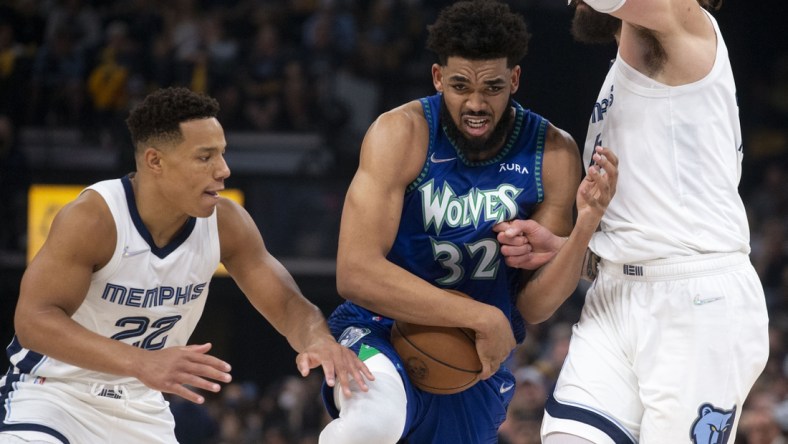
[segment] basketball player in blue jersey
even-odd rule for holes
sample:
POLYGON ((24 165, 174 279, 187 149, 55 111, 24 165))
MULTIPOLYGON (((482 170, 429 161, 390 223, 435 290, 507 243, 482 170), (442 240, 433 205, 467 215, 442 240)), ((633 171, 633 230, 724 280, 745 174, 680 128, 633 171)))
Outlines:
POLYGON ((365 378, 373 378, 361 361, 332 337, 320 311, 302 295, 290 275, 267 250, 253 220, 241 206, 219 195, 230 172, 224 158, 226 140, 217 118, 218 102, 183 88, 168 88, 154 92, 132 111, 127 121, 135 148, 136 172, 120 179, 103 181, 89 187, 57 214, 45 243, 24 274, 15 317, 16 334, 7 351, 12 366, 0 381, 0 443, 175 443, 174 420, 162 392, 174 394, 196 403, 205 402, 199 391, 219 392, 221 384, 231 381, 231 365, 209 354, 212 344, 187 344, 202 313, 212 275, 221 261, 255 308, 299 351, 295 363, 302 376, 321 364, 328 384, 366 388, 365 378))
MULTIPOLYGON (((579 323, 574 328, 568 355, 555 388, 546 405, 541 437, 545 444, 595 444, 733 443, 743 402, 766 363, 768 351, 768 317, 762 287, 750 261, 748 221, 738 190, 743 153, 735 85, 726 46, 716 21, 709 12, 719 3, 712 0, 574 0, 573 34, 582 41, 618 41, 618 54, 608 73, 591 116, 585 146, 587 150, 600 143, 616 146, 621 165, 617 192, 590 243, 596 277, 587 294, 579 323)), ((561 242, 530 220, 511 223, 525 233, 533 250, 548 252, 561 242)))
POLYGON ((516 344, 524 339, 524 322, 541 322, 551 314, 560 298, 551 296, 551 304, 542 303, 540 294, 570 295, 575 285, 542 286, 541 272, 556 272, 542 268, 526 283, 525 271, 510 265, 525 265, 533 259, 518 258, 519 264, 506 264, 496 237, 507 235, 500 223, 517 218, 534 218, 556 233, 573 234, 566 257, 575 244, 578 270, 587 243, 615 189, 615 155, 601 147, 595 157, 599 164, 580 185, 581 167, 578 147, 569 135, 511 99, 521 82, 519 60, 525 55, 529 36, 523 19, 503 3, 492 1, 460 1, 443 10, 429 30, 428 47, 439 56, 431 71, 437 94, 407 103, 381 115, 370 127, 361 146, 360 164, 347 193, 340 230, 337 277, 339 293, 347 300, 329 317, 329 325, 340 342, 358 353, 375 377, 364 393, 351 381, 352 397, 326 386, 323 398, 333 419, 320 434, 321 444, 390 443, 495 443, 516 383, 505 363, 516 344), (403 364, 390 344, 390 330, 394 319, 424 325, 465 327, 475 331, 477 350, 483 366, 480 382, 457 395, 435 395, 420 390, 410 383, 403 364), (576 199, 579 210, 577 225, 573 233, 573 210, 576 199), (448 288, 468 294, 472 299, 453 296, 448 288), (600 166, 609 171, 600 175, 600 166))

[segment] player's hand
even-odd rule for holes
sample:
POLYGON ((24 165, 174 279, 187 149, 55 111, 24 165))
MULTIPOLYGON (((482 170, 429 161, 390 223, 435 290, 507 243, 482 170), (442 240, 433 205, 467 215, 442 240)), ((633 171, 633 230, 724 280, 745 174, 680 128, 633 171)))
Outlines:
POLYGON ((535 221, 530 219, 526 220, 515 219, 515 220, 498 223, 493 227, 493 231, 497 233, 497 239, 501 247, 501 252, 507 265, 511 267, 530 270, 534 270, 548 262, 553 258, 565 241, 551 232, 535 221))
POLYGON ((153 351, 147 351, 142 354, 135 376, 143 383, 150 388, 179 396, 194 403, 201 404, 205 401, 204 397, 186 387, 188 386, 216 393, 222 388, 216 381, 227 384, 232 378, 230 374, 231 366, 226 362, 206 353, 213 347, 209 342, 205 344, 171 347, 153 351))
POLYGON ((608 148, 596 146, 593 156, 593 165, 589 167, 586 176, 579 186, 576 198, 576 204, 578 212, 578 218, 588 216, 600 220, 615 193, 618 175, 618 159, 614 152, 608 148))
POLYGON ((330 336, 326 335, 304 351, 298 354, 296 358, 297 368, 302 376, 307 376, 312 368, 322 366, 327 386, 334 387, 338 378, 343 392, 347 398, 351 396, 350 382, 354 380, 362 391, 367 391, 368 387, 364 379, 375 380, 374 375, 353 351, 341 345, 330 336))
POLYGON ((476 330, 476 347, 482 366, 482 371, 480 375, 480 379, 485 380, 494 375, 498 370, 500 366, 508 357, 511 352, 515 347, 516 343, 509 321, 500 309, 490 305, 488 309, 481 315, 486 316, 490 316, 490 319, 483 320, 484 329, 476 330))

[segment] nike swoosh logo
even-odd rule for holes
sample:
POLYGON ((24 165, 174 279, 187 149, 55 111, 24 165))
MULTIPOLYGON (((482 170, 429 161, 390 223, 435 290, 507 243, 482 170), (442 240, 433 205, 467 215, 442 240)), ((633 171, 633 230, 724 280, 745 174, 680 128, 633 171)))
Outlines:
POLYGON ((509 391, 514 388, 515 385, 513 384, 507 385, 504 383, 502 383, 499 390, 500 393, 503 394, 509 391))
POLYGON ((435 157, 435 153, 433 153, 430 158, 431 163, 442 163, 452 161, 456 159, 456 157, 446 158, 437 158, 435 157))
POLYGON ((149 250, 148 248, 134 251, 130 251, 128 246, 126 246, 123 253, 123 257, 130 257, 150 251, 149 250))
POLYGON ((695 295, 693 302, 694 305, 702 305, 717 301, 723 299, 723 297, 722 296, 716 297, 712 297, 704 299, 701 299, 699 295, 695 295))

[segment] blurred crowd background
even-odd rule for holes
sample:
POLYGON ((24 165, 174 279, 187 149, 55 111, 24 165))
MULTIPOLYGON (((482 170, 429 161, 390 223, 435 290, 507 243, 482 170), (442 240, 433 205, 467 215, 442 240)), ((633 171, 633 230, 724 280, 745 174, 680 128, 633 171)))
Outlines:
MULTIPOLYGON (((426 26, 449 1, 399 0, 1 0, 0 5, 0 190, 0 340, 9 342, 13 333, 12 316, 26 259, 28 235, 28 190, 35 184, 87 184, 133 171, 132 148, 123 122, 130 108, 156 87, 180 85, 215 96, 221 104, 220 118, 229 139, 227 158, 233 173, 226 186, 240 190, 271 251, 291 270, 305 294, 328 314, 341 300, 336 293, 333 272, 340 213, 345 190, 356 167, 359 143, 368 125, 382 111, 433 92, 429 69, 435 58, 424 49, 426 26)), ((715 14, 724 32, 737 81, 745 151, 741 188, 750 217, 752 259, 764 284, 771 316, 771 359, 742 410, 737 442, 748 444, 785 444, 788 434, 788 361, 785 354, 788 325, 788 185, 788 44, 774 0, 759 2, 730 0, 715 14)), ((214 342, 216 354, 234 364, 234 381, 202 406, 171 399, 182 443, 315 443, 326 418, 319 395, 321 374, 297 377, 292 349, 249 305, 229 278, 215 278, 205 313, 193 340, 214 342)), ((611 46, 588 47, 574 43, 568 33, 571 12, 562 0, 517 0, 508 3, 525 17, 532 35, 530 51, 523 61, 522 86, 515 99, 570 132, 582 146, 588 115, 615 48, 611 46)), ((544 402, 564 358, 573 323, 578 318, 585 288, 582 283, 574 295, 550 321, 529 327, 528 336, 511 361, 519 386, 499 438, 502 444, 536 443, 544 402)))

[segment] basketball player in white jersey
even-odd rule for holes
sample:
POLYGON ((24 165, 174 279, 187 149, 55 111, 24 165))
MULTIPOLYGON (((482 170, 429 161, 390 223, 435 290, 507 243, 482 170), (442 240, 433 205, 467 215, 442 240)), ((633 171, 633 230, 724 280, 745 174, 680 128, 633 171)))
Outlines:
MULTIPOLYGON (((713 0, 574 0, 573 33, 584 40, 616 39, 619 51, 603 85, 591 117, 585 147, 585 163, 589 166, 591 149, 600 143, 614 148, 619 156, 619 187, 589 245, 591 252, 588 271, 597 276, 588 292, 579 323, 575 326, 568 355, 553 393, 547 401, 542 429, 543 443, 640 443, 644 444, 733 443, 742 406, 753 383, 764 368, 768 353, 767 314, 762 287, 749 259, 749 233, 745 210, 737 189, 741 173, 742 145, 735 86, 727 50, 715 18, 706 10, 716 8, 713 0)), ((531 221, 515 221, 499 239, 504 244, 515 234, 525 233, 534 251, 550 250, 556 239, 531 221)), ((526 252, 513 248, 503 251, 515 258, 526 252)), ((577 270, 567 270, 567 278, 577 277, 577 270)))
POLYGON ((180 87, 153 92, 130 115, 127 122, 135 148, 136 172, 120 179, 104 181, 90 186, 56 216, 45 244, 25 272, 15 316, 16 335, 7 349, 11 367, 0 382, 0 443, 18 442, 99 444, 116 443, 175 443, 174 420, 162 392, 171 393, 196 403, 205 402, 199 391, 219 392, 222 383, 230 382, 231 365, 209 354, 211 343, 188 345, 189 338, 202 313, 212 275, 221 261, 255 308, 299 351, 295 363, 302 376, 322 365, 328 385, 340 382, 347 388, 351 379, 366 389, 364 379, 373 377, 355 355, 332 338, 320 310, 302 295, 291 276, 267 250, 252 218, 241 206, 219 195, 230 172, 224 158, 226 143, 223 129, 217 120, 218 102, 180 87))

